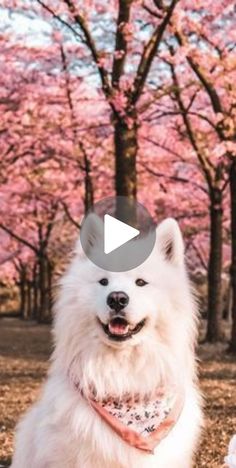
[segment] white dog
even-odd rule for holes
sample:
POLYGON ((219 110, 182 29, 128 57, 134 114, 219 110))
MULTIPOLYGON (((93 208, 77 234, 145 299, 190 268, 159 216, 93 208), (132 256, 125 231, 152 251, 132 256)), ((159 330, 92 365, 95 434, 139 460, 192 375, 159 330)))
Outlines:
MULTIPOLYGON (((54 328, 55 346, 48 378, 41 398, 22 420, 17 429, 16 448, 11 468, 191 468, 202 424, 201 399, 198 392, 194 350, 196 335, 197 315, 184 263, 184 250, 182 238, 178 225, 174 220, 168 219, 160 224, 156 232, 156 244, 151 255, 141 266, 124 273, 107 272, 94 265, 87 257, 78 243, 73 261, 62 281, 60 294, 55 307, 55 324, 54 328)), ((95 248, 96 240, 100 235, 100 219, 90 214, 93 227, 93 238, 88 240, 87 250, 95 248)))

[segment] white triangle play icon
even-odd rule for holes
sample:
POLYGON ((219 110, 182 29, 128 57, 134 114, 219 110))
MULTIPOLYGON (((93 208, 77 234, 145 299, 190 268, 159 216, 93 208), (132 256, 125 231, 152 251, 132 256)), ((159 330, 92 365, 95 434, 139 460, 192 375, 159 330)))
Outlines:
POLYGON ((108 254, 124 244, 130 240, 138 236, 140 231, 117 219, 105 213, 104 218, 104 250, 105 254, 108 254))

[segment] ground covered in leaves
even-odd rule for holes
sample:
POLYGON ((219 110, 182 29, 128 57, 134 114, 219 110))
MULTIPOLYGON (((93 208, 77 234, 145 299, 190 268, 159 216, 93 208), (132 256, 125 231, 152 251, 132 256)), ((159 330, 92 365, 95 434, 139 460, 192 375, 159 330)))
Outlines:
MULTIPOLYGON (((39 394, 41 384, 43 380, 48 366, 47 362, 51 349, 51 343, 49 327, 32 323, 24 323, 16 319, 0 319, 0 465, 9 466, 13 449, 13 441, 14 427, 20 416, 35 400, 39 394)), ((201 387, 205 397, 205 431, 196 460, 195 468, 201 468, 206 467, 211 468, 222 467, 224 457, 230 437, 236 430, 236 359, 225 354, 225 346, 213 346, 205 345, 200 347, 199 354, 201 360, 200 369, 200 377, 201 387)))

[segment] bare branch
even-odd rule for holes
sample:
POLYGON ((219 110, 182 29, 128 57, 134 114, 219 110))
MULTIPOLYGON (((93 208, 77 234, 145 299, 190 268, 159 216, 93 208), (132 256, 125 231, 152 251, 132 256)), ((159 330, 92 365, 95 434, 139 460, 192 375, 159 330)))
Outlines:
POLYGON ((64 201, 61 201, 61 203, 63 207, 65 213, 69 221, 78 229, 82 228, 81 227, 81 225, 76 221, 75 220, 71 214, 67 205, 64 201))
POLYGON ((77 30, 71 26, 68 22, 64 20, 58 15, 46 4, 41 0, 36 0, 39 4, 57 20, 64 26, 72 32, 76 38, 78 38, 81 42, 85 42, 84 41, 83 37, 79 34, 77 30))

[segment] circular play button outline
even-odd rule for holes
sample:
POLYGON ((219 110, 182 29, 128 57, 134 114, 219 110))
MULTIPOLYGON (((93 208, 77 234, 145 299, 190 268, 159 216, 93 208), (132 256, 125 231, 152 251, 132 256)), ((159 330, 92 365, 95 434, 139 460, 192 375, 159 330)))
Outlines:
POLYGON ((154 246, 156 238, 156 226, 151 216, 146 208, 140 203, 136 201, 132 201, 126 197, 108 197, 99 201, 88 211, 83 220, 81 226, 80 238, 82 247, 87 257, 96 265, 104 270, 116 272, 127 271, 135 268, 144 262, 150 254, 154 246))

